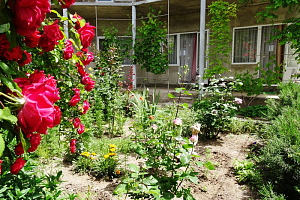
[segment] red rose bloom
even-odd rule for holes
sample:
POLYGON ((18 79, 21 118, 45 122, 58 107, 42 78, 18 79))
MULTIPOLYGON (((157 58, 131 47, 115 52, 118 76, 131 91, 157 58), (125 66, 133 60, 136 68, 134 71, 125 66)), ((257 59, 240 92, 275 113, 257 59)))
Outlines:
POLYGON ((44 21, 46 14, 46 13, 50 12, 50 4, 48 0, 17 0, 15 1, 14 1, 11 7, 12 11, 14 15, 13 21, 16 27, 17 31, 17 33, 23 36, 30 36, 40 27, 42 22, 44 21))
POLYGON ((85 130, 85 128, 83 124, 80 124, 78 129, 77 130, 78 134, 82 134, 85 130))
POLYGON ((80 22, 83 18, 79 15, 76 13, 72 16, 74 17, 72 18, 77 20, 74 28, 77 30, 79 30, 81 27, 80 22))
POLYGON ((39 40, 41 36, 39 31, 35 31, 31 36, 26 37, 24 41, 27 46, 31 48, 34 48, 38 46, 39 42, 39 40))
POLYGON ((85 76, 87 74, 85 70, 83 69, 83 65, 82 67, 78 62, 76 65, 78 67, 78 71, 81 76, 85 76))
POLYGON ((75 118, 73 122, 74 128, 78 128, 81 123, 81 120, 79 118, 75 118))
POLYGON ((1 174, 1 163, 4 161, 0 160, 0 176, 1 174))
POLYGON ((26 57, 23 61, 22 59, 18 61, 19 66, 21 67, 25 66, 25 65, 30 63, 31 61, 31 55, 29 52, 28 54, 26 50, 22 53, 24 53, 26 57))
POLYGON ((39 134, 33 134, 30 139, 31 146, 30 147, 28 150, 28 152, 34 152, 40 144, 41 142, 41 135, 39 134))
POLYGON ((69 105, 72 106, 72 107, 77 105, 77 104, 80 100, 80 90, 76 88, 73 88, 73 89, 75 92, 75 94, 70 101, 69 105))
POLYGON ((86 59, 84 60, 82 60, 82 62, 84 65, 84 66, 88 65, 93 61, 94 57, 92 52, 88 52, 86 55, 86 59))
POLYGON ((14 80, 22 90, 23 97, 25 102, 23 106, 19 111, 18 116, 18 122, 23 132, 28 133, 39 132, 37 133, 46 134, 47 132, 47 128, 51 128, 57 125, 57 118, 59 118, 60 113, 57 113, 57 109, 53 105, 56 101, 60 99, 58 90, 56 87, 56 81, 50 76, 46 77, 42 70, 39 74, 37 71, 28 77, 30 78, 18 78, 14 80))
POLYGON ((68 39, 65 43, 65 48, 63 54, 63 58, 66 60, 70 59, 70 57, 71 59, 74 52, 73 45, 72 47, 72 42, 68 39))
POLYGON ((65 9, 66 8, 70 8, 70 6, 74 4, 75 0, 59 0, 60 3, 62 8, 65 9))
POLYGON ((53 121, 53 125, 55 126, 59 124, 60 124, 61 120, 61 111, 59 107, 60 106, 54 106, 54 115, 53 113, 54 117, 53 115, 54 120, 53 121))
POLYGON ((3 52, 8 49, 9 49, 10 45, 10 43, 7 39, 6 34, 0 34, 0 56, 3 57, 3 52))
POLYGON ((94 88, 95 84, 95 80, 94 82, 91 78, 90 80, 86 86, 85 87, 86 92, 87 91, 90 91, 94 88))
POLYGON ((24 154, 24 151, 23 146, 21 142, 19 142, 17 146, 16 144, 15 150, 15 154, 18 156, 24 154))
POLYGON ((43 51, 48 52, 53 50, 58 43, 58 40, 62 40, 64 37, 62 33, 59 28, 58 21, 57 19, 52 25, 47 25, 43 27, 44 32, 41 37, 39 43, 39 47, 43 49, 43 51))
POLYGON ((70 146, 75 146, 77 142, 76 139, 72 139, 70 143, 70 146))
POLYGON ((86 99, 83 104, 83 113, 86 114, 86 113, 89 109, 90 105, 87 101, 86 99))
POLYGON ((14 47, 13 49, 9 50, 9 47, 7 48, 3 51, 3 57, 7 59, 8 60, 12 60, 17 61, 21 59, 22 59, 22 55, 23 53, 22 49, 18 46, 14 47))
POLYGON ((74 139, 72 139, 70 143, 70 147, 71 153, 75 153, 76 149, 76 142, 78 142, 74 139))
POLYGON ((89 23, 86 23, 85 25, 78 30, 79 35, 80 33, 80 38, 82 46, 83 50, 84 49, 91 45, 92 40, 94 36, 95 35, 94 30, 96 27, 94 26, 90 26, 89 23))
POLYGON ((81 83, 84 85, 85 85, 89 84, 87 83, 91 81, 91 77, 90 79, 89 74, 86 73, 83 77, 82 75, 81 83))
POLYGON ((13 174, 17 174, 23 167, 24 166, 26 161, 22 159, 24 158, 20 157, 16 159, 16 160, 10 168, 10 172, 13 174))

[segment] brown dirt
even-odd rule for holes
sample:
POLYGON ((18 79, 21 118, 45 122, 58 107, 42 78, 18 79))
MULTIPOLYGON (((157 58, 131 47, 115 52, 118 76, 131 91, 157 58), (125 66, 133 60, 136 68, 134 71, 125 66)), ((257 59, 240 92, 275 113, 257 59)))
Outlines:
MULTIPOLYGON (((215 166, 215 170, 208 171, 203 168, 195 167, 195 171, 199 172, 199 185, 185 183, 187 187, 190 187, 193 195, 197 200, 239 200, 258 199, 255 192, 251 192, 249 188, 244 185, 240 185, 235 177, 233 169, 233 163, 235 159, 240 160, 245 159, 249 145, 256 141, 256 137, 247 134, 237 135, 227 134, 229 135, 223 135, 219 138, 215 140, 205 141, 199 141, 196 147, 195 152, 202 157, 196 159, 198 160, 205 161, 209 160, 215 166)), ((65 197, 69 193, 74 193, 79 195, 79 199, 104 200, 108 200, 125 199, 111 195, 113 191, 120 182, 117 178, 112 181, 107 181, 103 179, 97 180, 87 175, 74 174, 72 170, 72 165, 68 164, 61 164, 61 162, 53 162, 51 166, 47 171, 51 172, 62 170, 63 174, 61 187, 65 190, 65 197)), ((133 157, 128 157, 128 163, 133 163, 137 164, 143 161, 141 160, 137 160, 133 157)), ((121 163, 124 162, 124 157, 120 157, 121 163)))

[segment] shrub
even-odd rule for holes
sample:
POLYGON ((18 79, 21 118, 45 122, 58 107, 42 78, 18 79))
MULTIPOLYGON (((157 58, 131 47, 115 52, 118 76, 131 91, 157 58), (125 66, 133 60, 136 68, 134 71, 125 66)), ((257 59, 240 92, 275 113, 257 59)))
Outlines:
POLYGON ((245 117, 265 117, 267 114, 267 108, 268 110, 267 106, 263 105, 256 105, 252 106, 248 106, 244 108, 241 108, 238 113, 239 114, 243 115, 245 117))

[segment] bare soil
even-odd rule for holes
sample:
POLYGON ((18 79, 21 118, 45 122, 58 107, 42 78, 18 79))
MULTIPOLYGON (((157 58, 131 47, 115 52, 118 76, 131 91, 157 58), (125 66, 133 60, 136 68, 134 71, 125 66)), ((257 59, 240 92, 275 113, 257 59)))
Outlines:
MULTIPOLYGON (((195 167, 195 171, 199 172, 199 184, 184 183, 186 187, 191 188, 192 195, 198 200, 239 200, 258 199, 256 191, 250 191, 249 187, 239 184, 235 176, 233 168, 233 163, 235 159, 239 160, 243 160, 247 154, 250 145, 257 140, 255 136, 246 134, 236 135, 228 134, 226 135, 221 135, 218 139, 206 141, 198 141, 195 152, 202 157, 195 159, 205 161, 209 160, 214 165, 215 170, 208 171, 203 168, 195 167)), ((106 200, 126 199, 123 197, 117 197, 113 195, 113 191, 121 181, 115 178, 113 181, 108 181, 104 179, 98 180, 90 176, 75 174, 72 170, 72 164, 62 164, 62 162, 57 160, 57 162, 53 162, 48 171, 51 172, 62 170, 63 174, 62 179, 63 183, 61 185, 62 189, 65 190, 65 197, 69 193, 74 193, 79 195, 78 199, 106 200)), ((137 160, 133 157, 129 156, 127 162, 138 164, 144 162, 141 160, 137 160)), ((122 164, 124 157, 120 157, 122 164)))

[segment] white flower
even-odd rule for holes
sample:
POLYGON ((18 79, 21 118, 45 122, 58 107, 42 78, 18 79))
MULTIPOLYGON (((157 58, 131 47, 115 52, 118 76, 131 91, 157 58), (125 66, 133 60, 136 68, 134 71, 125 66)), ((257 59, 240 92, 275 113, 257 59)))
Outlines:
POLYGON ((216 115, 218 114, 218 111, 214 109, 211 111, 211 114, 216 115))
POLYGON ((238 98, 234 98, 236 99, 234 101, 238 104, 242 104, 242 99, 238 98))
POLYGON ((155 124, 154 123, 151 127, 154 131, 157 130, 157 125, 155 124))

